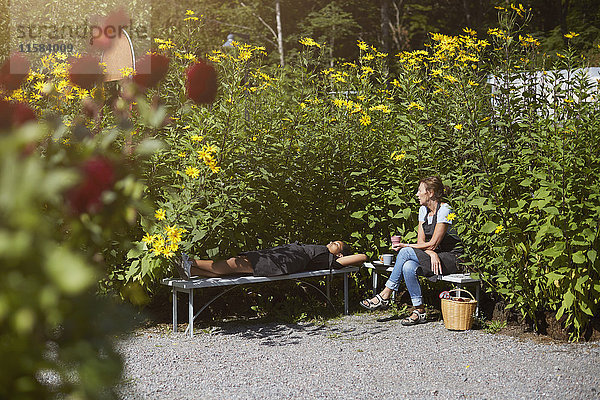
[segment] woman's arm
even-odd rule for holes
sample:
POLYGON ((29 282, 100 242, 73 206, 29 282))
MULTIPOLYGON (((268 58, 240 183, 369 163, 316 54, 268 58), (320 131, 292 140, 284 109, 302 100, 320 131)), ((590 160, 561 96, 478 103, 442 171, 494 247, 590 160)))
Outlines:
POLYGON ((366 255, 364 254, 352 254, 354 255, 343 256, 336 259, 337 263, 338 263, 343 266, 348 266, 353 265, 360 264, 367 261, 368 259, 366 255))
MULTIPOLYGON (((448 229, 448 223, 437 223, 435 227, 434 232, 431 239, 427 242, 423 241, 422 243, 412 244, 400 244, 400 247, 410 247, 423 250, 435 250, 439 245, 442 240, 448 229)), ((419 230, 419 234, 422 230, 422 223, 420 223, 419 230)))
POLYGON ((425 221, 419 221, 418 229, 417 244, 421 244, 425 243, 425 234, 422 226, 424 222, 425 221))

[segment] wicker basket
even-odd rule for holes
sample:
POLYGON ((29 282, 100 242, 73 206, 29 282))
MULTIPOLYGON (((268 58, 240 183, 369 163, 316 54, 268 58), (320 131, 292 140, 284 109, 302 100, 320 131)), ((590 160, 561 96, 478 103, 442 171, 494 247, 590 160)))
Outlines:
POLYGON ((448 292, 458 292, 457 296, 451 296, 450 299, 443 298, 441 301, 442 314, 445 327, 450 330, 467 330, 471 329, 473 322, 473 317, 477 306, 477 302, 473 296, 469 291, 462 289, 453 289, 448 292), (471 298, 461 297, 461 292, 467 293, 471 298))

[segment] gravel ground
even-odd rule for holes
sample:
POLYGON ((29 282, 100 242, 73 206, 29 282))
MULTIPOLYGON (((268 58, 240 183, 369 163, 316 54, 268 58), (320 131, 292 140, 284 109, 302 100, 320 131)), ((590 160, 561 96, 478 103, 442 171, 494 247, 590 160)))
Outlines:
POLYGON ((410 327, 403 327, 398 320, 378 321, 384 314, 361 313, 317 324, 275 324, 227 323, 197 331, 192 339, 181 332, 172 333, 168 325, 159 325, 138 331, 117 343, 126 361, 126 378, 120 390, 124 399, 360 399, 393 397, 405 399, 600 399, 600 343, 543 343, 479 331, 447 331, 441 321, 410 327))

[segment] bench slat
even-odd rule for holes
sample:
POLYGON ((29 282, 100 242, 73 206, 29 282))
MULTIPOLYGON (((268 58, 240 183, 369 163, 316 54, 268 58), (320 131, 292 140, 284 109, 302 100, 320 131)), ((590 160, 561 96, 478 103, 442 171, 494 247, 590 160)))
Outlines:
MULTIPOLYGON (((197 278, 189 280, 166 278, 161 281, 163 285, 185 289, 189 289, 224 286, 256 283, 303 278, 318 276, 325 276, 330 274, 330 270, 326 269, 324 270, 308 271, 304 272, 267 277, 257 276, 238 276, 226 277, 204 278, 197 278)), ((336 274, 358 272, 360 268, 352 266, 332 270, 331 274, 336 274)))
MULTIPOLYGON (((456 274, 452 274, 437 276, 437 280, 440 280, 449 282, 462 284, 471 283, 476 283, 481 281, 479 279, 471 278, 470 273, 458 273, 456 274)), ((368 269, 374 269, 379 271, 392 272, 394 267, 387 267, 381 264, 376 264, 367 262, 362 265, 368 269)))

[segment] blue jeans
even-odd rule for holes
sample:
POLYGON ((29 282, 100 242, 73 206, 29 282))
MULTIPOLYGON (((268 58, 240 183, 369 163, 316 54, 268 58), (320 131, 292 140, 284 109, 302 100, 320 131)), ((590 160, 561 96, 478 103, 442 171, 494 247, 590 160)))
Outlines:
POLYGON ((403 276, 404 277, 404 281, 409 292, 413 306, 418 306, 422 305, 422 298, 421 289, 417 275, 417 270, 420 265, 414 249, 410 247, 405 247, 398 252, 393 270, 385 286, 392 290, 397 291, 403 276))

